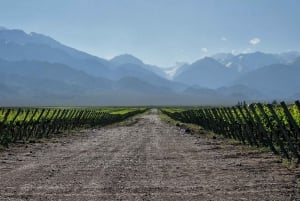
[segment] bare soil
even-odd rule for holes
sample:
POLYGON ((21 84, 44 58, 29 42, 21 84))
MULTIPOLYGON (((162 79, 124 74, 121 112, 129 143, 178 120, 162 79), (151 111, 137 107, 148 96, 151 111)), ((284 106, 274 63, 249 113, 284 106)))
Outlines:
POLYGON ((260 152, 245 146, 229 144, 219 139, 208 138, 205 134, 199 135, 191 135, 179 128, 165 123, 160 120, 155 110, 142 117, 134 124, 129 126, 109 127, 93 130, 84 130, 73 135, 42 143, 15 145, 9 149, 0 153, 0 200, 44 200, 68 200, 73 201, 102 200, 195 200, 300 200, 300 167, 290 170, 283 166, 280 160, 272 154, 260 152))

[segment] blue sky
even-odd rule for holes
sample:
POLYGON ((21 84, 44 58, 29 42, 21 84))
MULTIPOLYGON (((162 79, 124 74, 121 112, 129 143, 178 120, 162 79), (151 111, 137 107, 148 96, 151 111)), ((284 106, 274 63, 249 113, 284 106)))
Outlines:
POLYGON ((232 52, 236 53, 256 51, 273 52, 280 52, 292 50, 300 51, 300 0, 294 0, 41 0, 0 0, 0 26, 11 28, 23 29, 27 32, 37 32, 50 36, 67 45, 104 58, 108 58, 125 53, 133 54, 148 63, 164 66, 170 66, 179 61, 192 62, 204 56, 208 56, 220 52, 232 52))

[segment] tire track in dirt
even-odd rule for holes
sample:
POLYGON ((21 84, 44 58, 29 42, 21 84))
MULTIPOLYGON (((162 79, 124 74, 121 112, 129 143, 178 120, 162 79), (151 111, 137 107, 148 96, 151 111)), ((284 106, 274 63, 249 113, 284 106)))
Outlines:
POLYGON ((154 109, 150 114, 143 116, 134 125, 110 128, 102 128, 98 130, 87 130, 78 134, 62 138, 57 142, 37 143, 24 148, 25 145, 13 147, 11 150, 0 153, 0 200, 70 200, 74 201, 85 200, 300 200, 300 168, 289 170, 283 167, 277 158, 271 154, 263 153, 241 146, 227 144, 217 139, 210 139, 203 135, 193 136, 188 134, 176 127, 162 123, 154 109))

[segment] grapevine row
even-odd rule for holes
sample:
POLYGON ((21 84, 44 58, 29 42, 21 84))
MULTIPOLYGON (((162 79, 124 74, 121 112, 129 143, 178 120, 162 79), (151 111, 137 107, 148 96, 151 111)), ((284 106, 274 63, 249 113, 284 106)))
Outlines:
POLYGON ((145 111, 145 109, 137 109, 121 114, 112 114, 95 110, 79 109, 69 109, 47 108, 30 108, 26 109, 22 108, 0 108, 0 144, 7 146, 9 143, 16 142, 21 140, 26 141, 32 138, 38 138, 49 137, 50 134, 58 133, 67 130, 76 128, 89 127, 101 126, 120 121, 134 115, 145 111))
POLYGON ((259 147, 267 147, 275 153, 279 154, 288 159, 296 159, 299 163, 300 159, 300 104, 297 100, 295 104, 287 106, 285 102, 282 102, 278 105, 256 103, 249 105, 229 107, 201 108, 176 112, 165 109, 160 110, 165 114, 176 120, 186 123, 198 124, 204 128, 210 130, 227 138, 232 138, 246 144, 259 147))

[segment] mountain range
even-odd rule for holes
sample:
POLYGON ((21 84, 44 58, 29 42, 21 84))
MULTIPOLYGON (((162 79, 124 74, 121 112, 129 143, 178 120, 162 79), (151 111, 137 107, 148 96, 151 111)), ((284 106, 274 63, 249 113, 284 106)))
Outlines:
POLYGON ((126 54, 117 56, 109 60, 94 56, 67 46, 47 36, 36 33, 26 33, 21 30, 12 30, 1 28, 0 33, 0 106, 39 105, 195 105, 234 104, 241 100, 252 101, 270 101, 275 99, 286 100, 300 99, 300 53, 296 52, 288 52, 273 54, 258 52, 237 55, 222 53, 200 59, 190 64, 186 63, 180 63, 173 67, 163 68, 158 66, 147 64, 132 55, 126 54))

